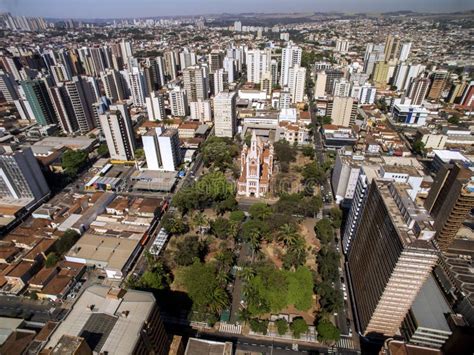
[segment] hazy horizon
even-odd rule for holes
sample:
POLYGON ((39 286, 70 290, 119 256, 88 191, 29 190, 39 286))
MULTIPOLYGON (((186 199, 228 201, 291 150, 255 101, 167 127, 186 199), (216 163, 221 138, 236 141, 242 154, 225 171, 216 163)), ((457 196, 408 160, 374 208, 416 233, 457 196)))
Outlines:
POLYGON ((227 13, 235 14, 246 13, 287 13, 310 12, 344 12, 348 13, 363 12, 384 12, 408 10, 422 12, 450 12, 470 10, 474 8, 470 0, 455 0, 450 2, 445 0, 357 0, 292 0, 242 0, 238 1, 230 0, 226 2, 219 0, 177 0, 173 1, 153 0, 102 0, 84 0, 0 0, 0 10, 9 12, 14 15, 27 16, 40 16, 50 18, 77 18, 90 19, 113 18, 151 17, 168 16, 192 16, 227 13))

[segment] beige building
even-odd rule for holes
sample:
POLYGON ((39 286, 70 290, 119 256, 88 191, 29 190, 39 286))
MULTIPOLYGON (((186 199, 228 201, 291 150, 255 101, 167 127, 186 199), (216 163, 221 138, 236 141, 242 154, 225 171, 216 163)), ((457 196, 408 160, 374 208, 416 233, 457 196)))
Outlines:
POLYGON ((339 126, 348 127, 354 123, 357 113, 357 100, 351 97, 345 97, 336 96, 332 100, 328 102, 326 115, 332 118, 332 124, 339 126))

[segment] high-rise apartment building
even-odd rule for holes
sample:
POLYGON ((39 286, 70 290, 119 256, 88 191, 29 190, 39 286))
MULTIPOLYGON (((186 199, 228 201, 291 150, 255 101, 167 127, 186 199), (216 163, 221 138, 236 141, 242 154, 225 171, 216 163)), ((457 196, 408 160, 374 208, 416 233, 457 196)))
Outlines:
POLYGON ((306 68, 302 67, 295 65, 289 69, 288 87, 289 87, 293 103, 303 102, 304 98, 305 91, 306 77, 306 68))
POLYGON ((129 75, 130 89, 133 102, 135 106, 144 107, 145 105, 145 98, 147 94, 146 90, 145 79, 143 73, 139 67, 138 62, 135 58, 131 58, 129 62, 129 75))
POLYGON ((301 65, 302 48, 301 48, 290 43, 287 47, 282 49, 281 64, 281 69, 280 84, 282 87, 288 85, 289 81, 289 69, 296 65, 301 65))
POLYGON ((364 335, 392 336, 397 333, 406 315, 419 291, 430 274, 438 259, 437 252, 432 243, 434 233, 431 229, 429 216, 425 210, 416 206, 410 198, 406 190, 408 185, 374 179, 370 185, 365 206, 348 256, 351 285, 356 307, 356 323, 360 332, 364 335))
POLYGON ((398 57, 400 50, 400 39, 398 36, 394 36, 390 34, 387 37, 385 45, 384 52, 385 61, 389 62, 387 61, 398 59, 398 57))
POLYGON ((169 92, 169 96, 171 109, 171 115, 179 117, 185 117, 188 112, 188 102, 186 90, 182 89, 178 87, 176 87, 169 92))
POLYGON ((349 96, 349 95, 351 91, 351 83, 345 79, 341 78, 334 81, 334 88, 332 94, 334 96, 344 96, 342 97, 349 96))
POLYGON ((408 43, 403 43, 400 48, 400 53, 398 59, 402 62, 407 60, 409 56, 411 49, 412 43, 410 42, 406 42, 408 43))
POLYGON ((183 76, 184 88, 186 91, 187 97, 190 102, 193 102, 199 100, 206 100, 208 97, 208 86, 203 67, 198 65, 194 66, 191 66, 183 70, 183 76))
POLYGON ((17 91, 16 84, 12 79, 9 74, 5 72, 2 70, 0 70, 0 92, 8 103, 11 103, 18 99, 18 95, 17 91))
POLYGON ((8 199, 10 205, 15 205, 15 201, 21 204, 27 205, 31 205, 40 200, 49 194, 50 190, 42 173, 38 162, 32 152, 31 148, 25 148, 21 150, 15 150, 8 146, 0 146, 0 199, 8 199))
POLYGON ((231 138, 235 135, 237 126, 236 109, 236 102, 237 92, 222 92, 214 97, 214 115, 215 135, 218 137, 229 137, 231 138))
POLYGON ((70 102, 72 111, 69 116, 72 119, 76 120, 79 131, 84 135, 95 127, 94 116, 92 109, 92 104, 97 101, 90 99, 95 96, 92 93, 90 88, 82 77, 78 76, 79 77, 73 77, 71 81, 63 83, 66 90, 67 96, 70 102))
POLYGON ((333 91, 336 80, 340 79, 344 77, 344 73, 342 70, 336 69, 328 69, 326 70, 325 71, 326 77, 325 90, 326 94, 331 94, 333 91))
POLYGON ((445 91, 448 78, 448 72, 445 70, 438 70, 433 72, 430 76, 431 80, 431 85, 428 94, 428 99, 435 100, 437 100, 441 98, 443 94, 443 91, 445 91))
POLYGON ((100 76, 105 92, 106 96, 113 102, 126 100, 126 92, 124 86, 123 79, 121 75, 117 70, 112 69, 108 69, 104 72, 100 72, 100 76))
POLYGON ((333 124, 345 127, 348 127, 354 123, 357 113, 357 100, 351 97, 341 97, 337 96, 328 102, 326 114, 327 116, 331 117, 333 124))
POLYGON ((150 96, 146 98, 146 104, 149 121, 161 121, 166 119, 164 98, 162 94, 159 94, 155 92, 151 92, 150 96))
POLYGON ((179 141, 178 130, 169 128, 164 130, 160 127, 156 127, 158 128, 152 129, 142 136, 143 146, 147 163, 148 170, 176 171, 181 163, 182 160, 179 145, 179 141))
POLYGON ((177 76, 177 63, 175 55, 176 54, 172 51, 168 51, 164 53, 164 72, 167 77, 171 80, 176 80, 177 76))
POLYGON ((29 80, 21 82, 21 85, 25 94, 26 99, 30 105, 33 116, 37 123, 43 126, 56 123, 57 119, 51 100, 49 96, 46 84, 43 80, 29 80))
POLYGON ((214 72, 213 77, 214 75, 214 83, 213 88, 214 92, 212 93, 215 95, 219 93, 228 89, 228 80, 227 73, 223 70, 225 69, 219 69, 214 72))
POLYGON ((335 48, 337 52, 343 53, 347 53, 349 50, 350 42, 347 40, 342 39, 338 39, 337 41, 336 39, 336 46, 335 48))
POLYGON ((227 78, 229 83, 233 83, 235 80, 237 69, 236 71, 237 65, 236 60, 232 58, 226 56, 223 61, 223 68, 227 75, 227 78))
POLYGON ((269 69, 271 61, 271 54, 268 50, 264 51, 256 49, 254 50, 248 50, 246 53, 247 73, 247 77, 248 81, 256 84, 260 84, 263 76, 269 69))
POLYGON ((199 120, 201 122, 211 122, 212 120, 212 115, 211 102, 208 100, 197 100, 199 101, 189 103, 190 109, 190 113, 191 119, 195 120, 199 120))
POLYGON ((211 73, 213 73, 218 70, 223 68, 223 53, 217 50, 212 50, 208 55, 208 59, 209 69, 211 73))
POLYGON ((431 188, 425 203, 425 207, 432 216, 434 220, 433 228, 436 232, 435 238, 441 250, 447 250, 460 228, 469 213, 474 206, 474 184, 471 170, 465 167, 459 162, 454 162, 451 164, 446 164, 442 166, 438 172, 434 183, 431 188))
POLYGON ((314 97, 317 98, 326 96, 325 88, 326 86, 327 76, 326 74, 323 70, 322 72, 318 72, 316 76, 316 80, 314 90, 314 97))
POLYGON ((425 77, 421 77, 414 80, 410 88, 409 97, 412 101, 410 102, 414 105, 421 105, 426 97, 429 89, 430 84, 430 80, 425 77))
POLYGON ((128 112, 128 107, 124 104, 117 104, 115 105, 111 105, 106 113, 99 115, 100 122, 102 131, 105 137, 107 145, 111 158, 116 160, 129 161, 133 160, 135 155, 135 140, 134 133, 130 116, 128 112))

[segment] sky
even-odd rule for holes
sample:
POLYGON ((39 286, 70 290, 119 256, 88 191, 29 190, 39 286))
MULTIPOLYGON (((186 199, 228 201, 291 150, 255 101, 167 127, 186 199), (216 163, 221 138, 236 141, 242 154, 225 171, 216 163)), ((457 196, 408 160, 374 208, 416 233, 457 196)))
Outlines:
POLYGON ((227 13, 262 12, 266 13, 285 12, 326 12, 330 11, 353 12, 382 12, 402 10, 433 12, 450 12, 474 9, 474 3, 470 0, 0 0, 0 11, 8 11, 15 15, 51 17, 56 18, 108 18, 168 16, 212 14, 227 13))

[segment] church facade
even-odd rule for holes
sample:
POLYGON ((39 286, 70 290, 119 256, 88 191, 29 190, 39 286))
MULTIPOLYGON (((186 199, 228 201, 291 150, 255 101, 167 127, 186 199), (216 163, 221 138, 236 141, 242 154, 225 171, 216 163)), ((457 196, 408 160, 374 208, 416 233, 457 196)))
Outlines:
POLYGON ((255 131, 253 131, 250 146, 249 148, 245 143, 241 155, 241 173, 238 182, 238 195, 242 196, 259 198, 264 196, 269 192, 270 182, 273 172, 273 162, 274 150, 273 145, 269 143, 265 144, 256 136, 255 131))

